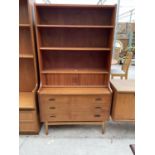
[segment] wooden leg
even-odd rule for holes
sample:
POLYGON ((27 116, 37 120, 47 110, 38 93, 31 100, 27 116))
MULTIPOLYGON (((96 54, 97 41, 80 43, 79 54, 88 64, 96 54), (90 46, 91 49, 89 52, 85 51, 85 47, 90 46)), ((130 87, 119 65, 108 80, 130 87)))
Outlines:
POLYGON ((104 122, 103 121, 102 128, 102 134, 106 133, 105 132, 105 127, 106 123, 104 122))
POLYGON ((45 132, 47 136, 48 134, 48 122, 45 122, 45 132))
POLYGON ((125 78, 126 79, 128 79, 128 75, 126 73, 125 78))

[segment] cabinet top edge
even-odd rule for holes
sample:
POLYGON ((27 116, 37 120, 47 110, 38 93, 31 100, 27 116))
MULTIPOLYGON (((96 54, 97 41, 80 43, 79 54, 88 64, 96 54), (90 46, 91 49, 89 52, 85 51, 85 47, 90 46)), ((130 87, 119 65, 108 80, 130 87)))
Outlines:
POLYGON ((68 8, 74 8, 78 7, 79 8, 116 8, 117 4, 113 5, 92 5, 88 4, 90 5, 84 4, 51 4, 39 3, 35 3, 35 6, 38 7, 53 7, 68 8))

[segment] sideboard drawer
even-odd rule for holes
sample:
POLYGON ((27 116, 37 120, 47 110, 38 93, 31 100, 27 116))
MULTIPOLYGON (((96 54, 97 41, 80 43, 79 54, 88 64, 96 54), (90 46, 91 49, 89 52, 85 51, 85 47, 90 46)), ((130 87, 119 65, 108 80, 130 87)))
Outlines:
POLYGON ((76 111, 72 112, 72 119, 75 121, 106 121, 109 117, 109 112, 105 110, 106 111, 98 112, 89 112, 91 111, 87 112, 78 112, 76 111))
POLYGON ((20 122, 19 125, 19 131, 22 132, 35 132, 36 130, 36 126, 35 122, 20 122))
POLYGON ((64 112, 65 113, 54 112, 50 114, 48 114, 45 116, 47 121, 70 121, 71 119, 69 116, 69 114, 64 112))
POLYGON ((41 101, 39 102, 46 103, 60 103, 58 102, 64 103, 69 102, 69 97, 65 96, 61 96, 57 95, 59 96, 49 95, 41 95, 39 99, 41 101))

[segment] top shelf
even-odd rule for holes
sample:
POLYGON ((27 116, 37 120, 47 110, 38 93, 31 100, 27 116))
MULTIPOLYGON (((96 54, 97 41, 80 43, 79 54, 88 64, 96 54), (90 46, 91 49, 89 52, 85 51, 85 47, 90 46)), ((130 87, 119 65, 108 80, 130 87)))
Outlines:
POLYGON ((117 6, 115 5, 89 5, 75 4, 49 4, 41 3, 39 4, 34 4, 38 7, 56 7, 65 8, 63 7, 67 8, 69 7, 72 8, 114 8, 117 6))

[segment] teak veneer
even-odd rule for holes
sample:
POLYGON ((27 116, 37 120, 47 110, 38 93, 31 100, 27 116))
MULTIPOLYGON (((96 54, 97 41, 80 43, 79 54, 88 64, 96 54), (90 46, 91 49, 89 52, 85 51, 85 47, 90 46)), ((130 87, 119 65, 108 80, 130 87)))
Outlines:
POLYGON ((112 120, 117 121, 135 121, 135 80, 111 80, 111 86, 113 90, 114 93, 113 97, 113 101, 111 109, 111 114, 112 120))
POLYGON ((85 5, 69 5, 47 4, 35 4, 35 13, 36 29, 39 63, 40 81, 40 87, 38 92, 41 122, 45 123, 46 134, 48 131, 48 125, 77 124, 104 124, 109 118, 112 91, 109 86, 109 82, 111 62, 114 31, 115 25, 116 5, 111 6, 85 5))
POLYGON ((26 134, 33 133, 38 133, 39 131, 38 111, 37 104, 37 98, 36 93, 38 86, 38 79, 37 75, 36 58, 35 52, 34 33, 33 29, 32 12, 32 4, 33 6, 32 0, 19 0, 19 132, 22 133, 26 134))

